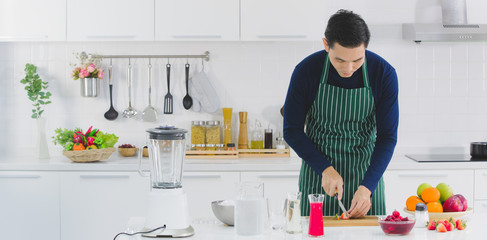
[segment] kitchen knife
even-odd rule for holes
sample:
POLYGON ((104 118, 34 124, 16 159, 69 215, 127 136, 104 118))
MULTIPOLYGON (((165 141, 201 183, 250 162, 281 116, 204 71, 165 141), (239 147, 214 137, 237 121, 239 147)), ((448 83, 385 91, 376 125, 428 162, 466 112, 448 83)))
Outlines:
POLYGON ((347 218, 349 217, 348 213, 345 208, 341 201, 338 199, 338 193, 335 193, 335 197, 337 200, 341 209, 345 214, 347 218))

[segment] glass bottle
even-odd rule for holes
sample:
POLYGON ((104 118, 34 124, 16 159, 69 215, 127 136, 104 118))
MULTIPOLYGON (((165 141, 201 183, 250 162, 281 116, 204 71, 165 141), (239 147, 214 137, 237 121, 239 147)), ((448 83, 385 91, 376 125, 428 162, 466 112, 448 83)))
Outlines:
POLYGON ((265 129, 264 140, 264 148, 267 149, 272 149, 273 147, 273 138, 272 140, 273 131, 270 127, 270 124, 266 130, 265 129))
POLYGON ((301 220, 301 213, 300 209, 301 209, 300 203, 301 199, 301 192, 296 192, 298 193, 288 193, 286 211, 286 232, 292 234, 297 233, 301 233, 302 231, 301 220))
POLYGON ((323 224, 323 208, 324 194, 309 194, 308 196, 310 204, 310 210, 309 227, 308 234, 313 237, 323 236, 324 235, 323 224))
MULTIPOLYGON (((281 132, 279 132, 279 134, 277 138, 276 139, 276 149, 285 149, 286 145, 285 147, 285 142, 281 132)), ((279 152, 279 151, 276 153, 285 153, 283 152, 279 152)))
POLYGON ((261 123, 256 119, 254 127, 254 129, 252 132, 251 145, 251 149, 263 149, 264 147, 264 138, 261 123))
POLYGON ((224 119, 224 125, 223 129, 224 133, 224 145, 226 146, 227 144, 232 142, 231 132, 232 132, 231 122, 232 114, 232 108, 222 108, 223 115, 224 119))

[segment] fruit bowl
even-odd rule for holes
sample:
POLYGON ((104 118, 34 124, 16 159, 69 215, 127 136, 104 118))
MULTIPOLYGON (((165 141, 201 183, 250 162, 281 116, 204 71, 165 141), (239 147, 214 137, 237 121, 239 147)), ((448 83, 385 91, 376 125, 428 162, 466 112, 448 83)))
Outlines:
MULTIPOLYGON (((457 219, 462 217, 468 214, 471 214, 473 210, 471 207, 469 207, 465 210, 467 211, 457 212, 428 212, 429 218, 431 220, 441 220, 448 219, 451 217, 457 219)), ((402 209, 407 213, 414 216, 415 214, 415 212, 414 211, 410 211, 406 208, 402 209)))
POLYGON ((91 149, 87 150, 67 151, 63 151, 63 154, 74 162, 85 163, 98 161, 108 159, 115 150, 114 148, 106 148, 102 149, 91 149))
POLYGON ((381 228, 385 234, 390 235, 405 235, 409 233, 412 229, 413 228, 416 221, 414 218, 407 221, 386 221, 384 217, 378 219, 378 221, 381 228))
POLYGON ((137 150, 138 149, 134 147, 132 148, 120 148, 119 146, 118 150, 121 155, 125 157, 130 157, 135 155, 137 150))

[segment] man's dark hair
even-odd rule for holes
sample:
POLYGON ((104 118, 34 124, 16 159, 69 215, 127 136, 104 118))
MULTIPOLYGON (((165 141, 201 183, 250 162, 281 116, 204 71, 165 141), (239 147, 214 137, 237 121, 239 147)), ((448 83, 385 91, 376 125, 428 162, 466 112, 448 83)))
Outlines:
POLYGON ((328 24, 325 31, 325 37, 330 47, 333 48, 334 44, 337 43, 344 47, 351 48, 358 47, 363 43, 367 49, 370 38, 370 33, 367 25, 363 19, 359 15, 347 10, 341 9, 334 14, 329 18, 328 24))

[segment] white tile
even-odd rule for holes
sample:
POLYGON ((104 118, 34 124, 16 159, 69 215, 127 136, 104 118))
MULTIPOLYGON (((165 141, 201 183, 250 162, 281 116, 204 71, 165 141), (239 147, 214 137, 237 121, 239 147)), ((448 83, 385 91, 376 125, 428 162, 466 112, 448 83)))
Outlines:
POLYGON ((433 96, 435 93, 435 81, 432 79, 418 79, 418 94, 421 96, 433 96))
POLYGON ((439 62, 435 62, 434 69, 434 73, 435 79, 442 81, 451 79, 452 66, 451 62, 447 61, 437 61, 439 62))
POLYGON ((467 66, 468 76, 469 79, 481 79, 485 78, 485 63, 482 61, 469 61, 467 66))
POLYGON ((450 109, 451 111, 449 112, 455 116, 460 115, 464 115, 468 114, 468 102, 469 102, 467 97, 453 97, 449 98, 450 109))
POLYGON ((468 59, 469 63, 472 62, 477 62, 475 61, 481 62, 485 60, 485 46, 483 42, 471 42, 473 43, 468 43, 468 59))
POLYGON ((452 79, 451 83, 452 93, 451 95, 454 96, 467 96, 469 91, 469 89, 468 80, 465 78, 461 78, 463 79, 452 79))
POLYGON ((469 85, 468 91, 468 95, 471 96, 480 96, 485 95, 485 80, 483 79, 474 79, 470 78, 468 81, 468 87, 469 85))
POLYGON ((450 62, 451 60, 451 50, 450 46, 444 45, 437 45, 439 46, 435 46, 434 54, 435 62, 450 62))
POLYGON ((459 62, 452 62, 451 69, 451 75, 452 79, 468 79, 468 64, 467 62, 463 62, 457 61, 459 62))

